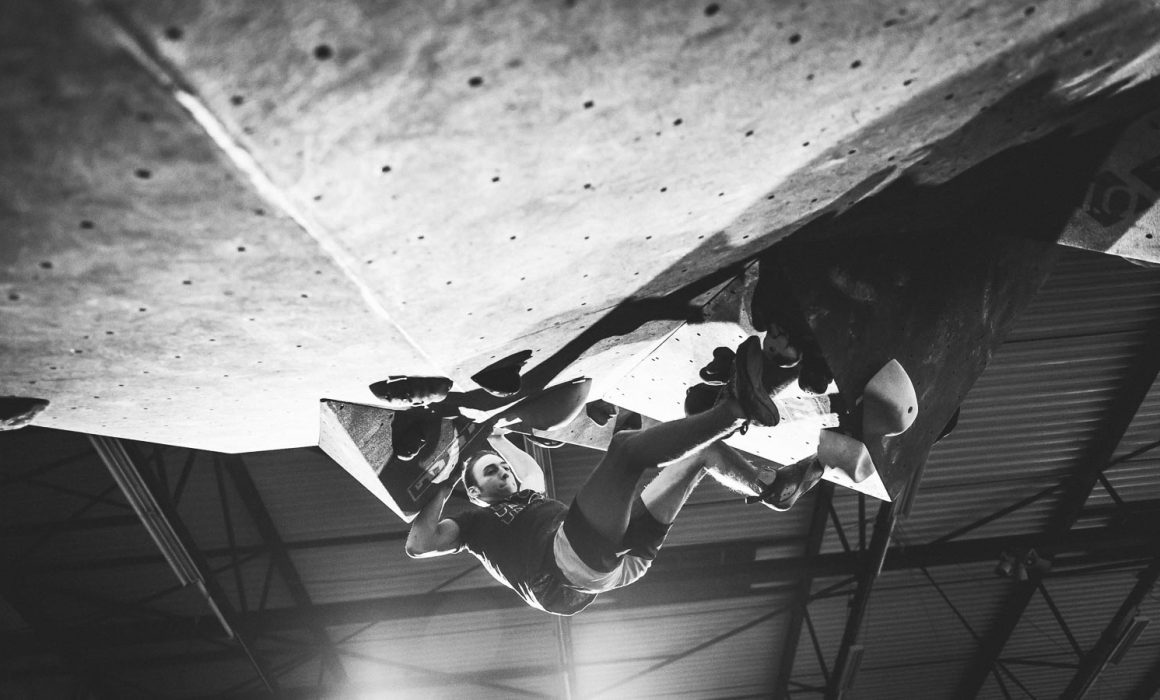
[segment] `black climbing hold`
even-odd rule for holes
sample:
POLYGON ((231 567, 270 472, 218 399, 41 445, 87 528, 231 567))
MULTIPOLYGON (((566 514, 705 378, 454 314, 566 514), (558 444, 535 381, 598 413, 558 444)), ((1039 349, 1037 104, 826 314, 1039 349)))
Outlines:
POLYGON ((542 436, 537 436, 529 434, 524 434, 524 440, 545 449, 555 449, 564 445, 564 442, 547 438, 542 436))
POLYGON ((532 355, 532 350, 522 350, 492 363, 472 376, 472 380, 488 393, 494 396, 506 398, 519 392, 521 384, 520 370, 532 355))
POLYGON ((715 386, 724 386, 732 374, 735 353, 731 348, 720 346, 713 350, 713 359, 700 370, 699 377, 707 384, 715 386))
POLYGON ((319 60, 328 60, 333 57, 333 50, 329 45, 321 44, 314 48, 313 53, 314 57, 319 60))
POLYGON ((686 416, 692 416, 710 409, 717 402, 722 390, 722 386, 716 386, 700 383, 687 388, 684 403, 684 411, 686 416))
POLYGON ((706 16, 712 16, 718 13, 720 6, 716 3, 712 3, 705 7, 704 12, 706 16))
POLYGON ((483 77, 477 76, 472 76, 468 81, 468 85, 471 87, 478 87, 483 85, 484 81, 483 77))
POLYGON ((48 406, 49 401, 40 398, 9 396, 0 397, 0 431, 15 430, 26 426, 42 411, 48 406))
POLYGON ((175 41, 180 40, 183 36, 183 31, 181 28, 174 26, 170 26, 165 29, 164 33, 167 39, 175 41))
POLYGON ((588 403, 585 408, 587 416, 595 423, 600 426, 606 425, 610 419, 616 416, 620 412, 618 407, 602 399, 588 403))
POLYGON ((391 376, 386 379, 369 385, 370 392, 387 404, 387 408, 394 410, 404 410, 441 401, 445 399, 452 385, 452 380, 446 377, 430 376, 391 376))

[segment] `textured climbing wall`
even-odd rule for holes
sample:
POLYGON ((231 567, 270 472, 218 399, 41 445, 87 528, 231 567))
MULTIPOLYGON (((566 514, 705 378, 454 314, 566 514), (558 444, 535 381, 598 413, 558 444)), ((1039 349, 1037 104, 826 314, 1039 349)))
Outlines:
MULTIPOLYGON (((1030 77, 1049 74, 1071 101, 1109 84, 1110 76, 1092 71, 1131 60, 1132 48, 1113 56, 1107 32, 1131 39, 1130 17, 1144 12, 1145 3, 991 3, 967 9, 959 3, 545 3, 197 3, 117 2, 174 71, 185 77, 280 187, 311 212, 321 235, 334 237, 397 318, 440 365, 462 372, 482 366, 484 349, 551 351, 629 293, 670 291, 731 261, 873 176, 922 161, 926 147, 1030 77)), ((1044 132, 1059 103, 1028 101, 1011 108, 1011 123, 933 164, 927 177, 940 178, 997 148, 1044 132)), ((1151 46, 1152 35, 1141 27, 1136 43, 1151 46)))
POLYGON ((1136 0, 1061 2, 739 2, 202 2, 111 0, 98 6, 12 1, 5 6, 4 126, 13 137, 0 168, 5 236, 2 394, 40 395, 53 401, 39 424, 222 449, 257 449, 305 444, 315 439, 318 397, 370 402, 364 384, 390 374, 437 368, 469 390, 467 377, 497 357, 531 348, 537 383, 582 373, 594 376, 596 395, 607 393, 685 319, 679 308, 630 304, 681 289, 777 241, 821 213, 840 210, 902 175, 933 183, 1085 114, 1092 125, 1111 118, 1092 97, 1134 87, 1156 72, 1155 3, 1136 0), (172 98, 175 87, 190 96, 223 131, 211 138, 172 98), (627 299, 633 312, 601 326, 627 299), (250 170, 220 146, 239 145, 250 170))
POLYGON ((0 120, 5 130, 0 169, 0 282, 5 294, 0 318, 1 394, 45 397, 51 404, 36 420, 44 426, 228 451, 246 451, 316 443, 320 396, 366 395, 366 384, 388 369, 428 366, 394 326, 373 314, 353 286, 300 228, 260 199, 187 114, 124 53, 92 36, 75 16, 50 3, 28 3, 0 16, 4 66, 0 73, 0 120))

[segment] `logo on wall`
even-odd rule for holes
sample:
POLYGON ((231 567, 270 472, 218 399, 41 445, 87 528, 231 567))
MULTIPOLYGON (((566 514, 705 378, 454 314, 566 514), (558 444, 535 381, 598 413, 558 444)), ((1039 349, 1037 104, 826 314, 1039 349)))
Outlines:
POLYGON ((1160 155, 1146 161, 1130 171, 1132 176, 1152 191, 1148 193, 1141 192, 1141 188, 1130 183, 1112 171, 1102 171, 1093 179, 1084 202, 1083 210, 1094 220, 1106 228, 1118 225, 1137 218, 1150 208, 1154 202, 1153 196, 1160 191, 1160 155))

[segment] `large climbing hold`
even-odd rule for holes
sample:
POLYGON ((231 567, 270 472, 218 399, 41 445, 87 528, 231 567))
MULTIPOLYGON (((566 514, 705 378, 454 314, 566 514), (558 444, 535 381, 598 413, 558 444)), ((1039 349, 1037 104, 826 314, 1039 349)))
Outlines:
POLYGON ((0 400, 0 431, 16 430, 30 424, 37 414, 44 410, 50 403, 46 400, 37 398, 14 396, 2 396, 0 400))
POLYGON ((374 395, 385 403, 385 407, 392 410, 405 410, 425 406, 442 401, 447 397, 453 382, 449 378, 437 376, 391 376, 384 380, 373 383, 368 387, 374 395))

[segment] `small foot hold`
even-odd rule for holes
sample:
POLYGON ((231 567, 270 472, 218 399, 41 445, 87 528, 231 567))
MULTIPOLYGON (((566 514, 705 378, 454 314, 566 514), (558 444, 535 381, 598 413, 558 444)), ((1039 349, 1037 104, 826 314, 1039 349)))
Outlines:
POLYGON ((817 484, 825 469, 816 456, 811 456, 777 471, 775 479, 759 495, 746 498, 746 503, 762 503, 774 510, 781 512, 789 510, 800 498, 817 484))
POLYGON ((515 395, 520 391, 522 383, 520 373, 523 366, 532 356, 532 350, 524 350, 503 358, 489 365, 470 378, 485 391, 494 396, 505 398, 515 395))
POLYGON ((733 350, 727 347, 719 346, 713 350, 713 359, 699 371, 699 375, 705 384, 712 386, 722 386, 726 384, 733 372, 733 365, 735 358, 735 354, 733 350))
POLYGON ((369 385, 370 391, 378 398, 385 402, 390 410, 405 410, 424 406, 444 400, 449 392, 453 382, 450 378, 434 376, 392 376, 387 379, 369 385))
POLYGON ((523 436, 527 441, 545 449, 555 449, 564 445, 564 442, 547 438, 546 437, 527 434, 523 436))
POLYGON ((585 409, 586 415, 597 425, 602 427, 608 423, 608 421, 617 415, 619 411, 618 407, 602 399, 599 399, 586 404, 585 409))
POLYGON ((710 409, 716 404, 722 392, 722 388, 705 383, 700 383, 689 387, 686 391, 686 396, 683 404, 685 415, 690 416, 701 413, 710 409))

